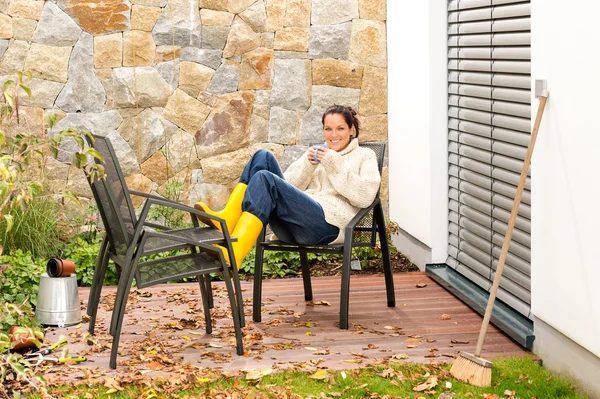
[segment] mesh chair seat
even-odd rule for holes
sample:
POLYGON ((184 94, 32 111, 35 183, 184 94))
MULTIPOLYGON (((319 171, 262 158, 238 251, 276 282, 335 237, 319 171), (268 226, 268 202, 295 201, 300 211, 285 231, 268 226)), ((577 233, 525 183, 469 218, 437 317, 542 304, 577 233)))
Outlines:
POLYGON ((211 227, 196 227, 177 230, 171 230, 167 232, 168 236, 164 235, 159 236, 153 235, 148 238, 143 249, 142 256, 184 248, 190 246, 184 242, 202 243, 207 245, 216 244, 224 245, 225 241, 222 233, 211 227))
POLYGON ((148 262, 140 263, 136 272, 136 281, 139 288, 144 288, 153 285, 208 273, 220 272, 222 267, 218 258, 211 256, 204 252, 196 254, 183 255, 169 258, 169 260, 160 262, 148 262))

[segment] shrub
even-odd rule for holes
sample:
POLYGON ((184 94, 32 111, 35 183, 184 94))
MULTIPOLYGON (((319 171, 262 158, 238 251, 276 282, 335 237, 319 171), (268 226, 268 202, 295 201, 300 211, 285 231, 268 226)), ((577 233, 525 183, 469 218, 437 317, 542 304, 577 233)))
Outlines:
POLYGON ((16 250, 13 254, 0 256, 0 290, 0 294, 3 299, 9 302, 18 303, 26 303, 28 299, 32 304, 36 305, 39 286, 40 276, 45 270, 46 260, 34 260, 30 252, 26 253, 20 250, 16 250))
MULTIPOLYGON (((97 258, 99 254, 101 242, 101 238, 94 238, 88 241, 81 236, 77 236, 63 248, 60 255, 62 258, 72 260, 76 266, 76 272, 79 286, 89 286, 92 284, 97 258)), ((116 285, 118 282, 118 277, 115 266, 112 261, 110 261, 105 276, 104 285, 116 285)))
POLYGON ((34 258, 46 258, 56 252, 59 236, 57 228, 57 222, 59 207, 57 203, 54 199, 46 197, 36 197, 23 208, 13 208, 9 213, 13 221, 13 225, 11 230, 7 232, 7 224, 0 225, 0 246, 4 247, 6 254, 14 253, 17 249, 26 252, 31 252, 34 258))

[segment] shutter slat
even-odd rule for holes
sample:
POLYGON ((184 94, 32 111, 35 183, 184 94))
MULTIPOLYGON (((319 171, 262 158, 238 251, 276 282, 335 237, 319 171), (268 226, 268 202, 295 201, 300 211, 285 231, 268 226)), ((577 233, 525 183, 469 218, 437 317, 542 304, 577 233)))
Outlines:
POLYGON ((497 20, 492 25, 491 21, 473 22, 449 23, 448 30, 448 35, 465 34, 496 33, 505 33, 509 32, 513 33, 520 32, 527 33, 530 29, 530 18, 514 18, 516 19, 497 20))
POLYGON ((517 5, 513 5, 497 7, 492 7, 492 18, 496 19, 505 18, 514 18, 519 17, 530 16, 530 4, 519 4, 517 5))

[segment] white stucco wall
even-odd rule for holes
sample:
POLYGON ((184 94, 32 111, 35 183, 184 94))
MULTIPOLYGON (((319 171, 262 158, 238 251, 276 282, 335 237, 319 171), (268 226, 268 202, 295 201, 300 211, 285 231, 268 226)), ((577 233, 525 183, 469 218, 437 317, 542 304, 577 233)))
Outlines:
POLYGON ((431 249, 431 260, 435 263, 445 262, 447 257, 448 196, 447 147, 447 39, 446 22, 447 18, 446 3, 436 0, 410 2, 398 1, 387 1, 388 73, 388 116, 389 120, 388 141, 390 148, 389 166, 390 176, 390 219, 399 223, 401 228, 431 249))
MULTIPOLYGON (((595 0, 580 0, 569 4, 556 0, 532 0, 532 79, 547 79, 550 96, 538 138, 532 163, 532 312, 539 318, 596 355, 600 356, 600 258, 598 251, 600 244, 600 104, 600 35, 597 29, 597 19, 600 14, 600 3, 595 0)), ((535 98, 532 103, 532 118, 534 118, 538 102, 535 98)))

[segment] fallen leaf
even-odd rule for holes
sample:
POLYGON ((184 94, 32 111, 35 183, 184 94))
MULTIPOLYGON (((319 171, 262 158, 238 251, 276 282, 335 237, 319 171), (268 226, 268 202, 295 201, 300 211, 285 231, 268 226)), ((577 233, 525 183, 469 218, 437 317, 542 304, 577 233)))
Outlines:
POLYGON ((441 320, 447 320, 451 319, 451 316, 448 314, 442 314, 440 317, 441 320))
POLYGON ((451 340, 451 343, 454 344, 469 344, 470 342, 470 340, 451 340))
POLYGON ((448 389, 452 389, 452 383, 448 381, 445 384, 445 388, 448 389))
POLYGON ((423 341, 420 339, 412 338, 408 338, 407 340, 406 338, 406 343, 418 343, 423 341))
POLYGON ((164 368, 164 365, 157 361, 153 361, 147 364, 146 363, 146 368, 153 370, 156 370, 164 368))
POLYGON ((187 336, 183 335, 185 336, 182 336, 182 338, 188 341, 191 341, 192 339, 191 337, 187 336))
POLYGON ((414 348, 418 347, 418 345, 412 344, 408 345, 405 345, 406 348, 414 348))
POLYGON ((429 390, 436 387, 438 382, 436 378, 438 377, 432 376, 425 382, 420 384, 413 388, 414 391, 422 391, 429 390))
POLYGON ((407 354, 403 353, 399 353, 392 356, 393 359, 404 360, 402 359, 407 359, 410 357, 407 354))
POLYGON ((505 390, 504 393, 505 396, 512 397, 515 395, 515 391, 509 390, 505 390))
POLYGON ((304 347, 304 349, 312 351, 316 351, 319 349, 312 347, 304 347))
POLYGON ((346 380, 347 375, 346 372, 342 371, 340 374, 344 380, 345 378, 346 380))
POLYGON ((315 373, 309 376, 308 378, 320 380, 325 380, 329 378, 329 374, 326 370, 322 369, 318 369, 315 373))
POLYGON ((272 373, 273 369, 268 368, 270 369, 255 370, 251 370, 247 372, 246 376, 246 380, 256 381, 261 379, 263 377, 272 373))
POLYGON ((418 282, 420 283, 416 284, 416 287, 419 288, 423 288, 427 286, 427 284, 422 282, 418 282))
POLYGON ((380 348, 379 347, 379 345, 372 344, 368 344, 366 348, 363 348, 363 350, 376 349, 380 348))
POLYGON ((125 389, 121 387, 119 382, 114 378, 107 376, 106 378, 105 376, 104 386, 110 390, 114 390, 114 392, 123 390, 125 389))

